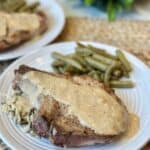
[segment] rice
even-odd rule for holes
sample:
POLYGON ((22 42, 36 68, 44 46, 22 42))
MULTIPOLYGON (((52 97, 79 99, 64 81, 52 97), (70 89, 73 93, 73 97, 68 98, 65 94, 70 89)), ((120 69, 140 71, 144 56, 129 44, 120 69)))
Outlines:
POLYGON ((35 135, 35 133, 33 129, 32 128, 32 123, 34 119, 35 118, 37 113, 37 109, 32 107, 31 106, 29 102, 25 96, 21 93, 16 92, 11 96, 3 103, 2 104, 2 111, 6 113, 7 113, 10 118, 11 119, 18 125, 20 125, 24 132, 28 132, 32 134, 33 135, 35 135))

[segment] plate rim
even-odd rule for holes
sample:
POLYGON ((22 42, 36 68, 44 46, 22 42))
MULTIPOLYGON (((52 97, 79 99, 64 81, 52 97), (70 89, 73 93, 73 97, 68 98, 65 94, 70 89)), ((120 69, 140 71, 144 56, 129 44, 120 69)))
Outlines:
MULTIPOLYGON (((66 44, 72 44, 70 43, 74 44, 77 42, 75 41, 71 41, 67 42, 59 42, 55 43, 42 47, 38 48, 38 50, 36 51, 34 51, 30 53, 29 54, 24 56, 20 58, 15 61, 5 69, 5 71, 1 74, 0 79, 0 83, 2 83, 4 77, 9 71, 13 66, 13 68, 15 67, 16 69, 15 65, 16 65, 22 61, 26 60, 29 57, 27 56, 32 56, 36 54, 37 53, 39 53, 42 49, 50 47, 57 45, 66 44)), ((134 58, 135 59, 139 62, 141 63, 144 68, 145 69, 147 69, 144 71, 148 71, 149 75, 150 74, 150 70, 147 65, 143 64, 145 63, 143 62, 135 56, 130 53, 123 50, 125 54, 127 54, 134 58)), ((79 41, 81 42, 89 44, 93 44, 91 43, 98 45, 103 45, 109 47, 111 47, 117 49, 117 47, 107 44, 98 42, 84 41, 79 41)), ((4 137, 0 131, 0 136, 7 145, 13 148, 13 144, 12 146, 11 143, 7 140, 8 139, 4 137)), ((143 145, 144 146, 148 141, 149 139, 150 141, 150 135, 148 134, 146 134, 147 139, 148 140, 144 142, 143 145)), ((150 122, 150 121, 148 121, 148 125, 150 122)))
MULTIPOLYGON (((64 28, 66 22, 66 18, 65 13, 63 8, 58 1, 54 0, 51 0, 54 6, 55 4, 56 6, 59 10, 61 13, 60 12, 61 16, 61 24, 59 26, 59 28, 58 28, 56 33, 54 34, 53 34, 52 38, 48 41, 44 43, 41 44, 40 47, 46 46, 51 44, 51 42, 52 42, 60 35, 64 28)), ((28 55, 28 53, 26 52, 18 52, 17 54, 13 54, 13 55, 5 57, 5 52, 6 53, 7 53, 11 54, 11 48, 10 51, 6 51, 6 52, 5 51, 1 53, 0 53, 0 62, 11 60, 15 59, 16 57, 16 59, 23 56, 28 55), (1 54, 4 56, 4 57, 1 57, 1 54)), ((33 51, 32 49, 32 53, 34 51, 39 51, 35 49, 33 51)), ((26 42, 25 43, 29 42, 33 39, 30 40, 26 42)), ((32 46, 32 42, 31 44, 28 46, 32 46)), ((14 51, 18 49, 17 48, 15 49, 14 50, 14 51)), ((36 42, 38 42, 37 40, 36 42)))

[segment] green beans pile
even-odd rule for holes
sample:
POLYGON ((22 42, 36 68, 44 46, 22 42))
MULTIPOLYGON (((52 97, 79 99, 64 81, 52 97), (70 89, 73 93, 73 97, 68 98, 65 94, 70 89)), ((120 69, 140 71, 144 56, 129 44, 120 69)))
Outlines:
POLYGON ((104 83, 106 85, 115 88, 132 88, 134 85, 132 81, 128 80, 122 80, 120 79, 124 77, 129 78, 130 73, 132 72, 132 68, 131 65, 121 50, 116 50, 116 55, 113 55, 109 53, 104 50, 97 48, 94 47, 90 45, 84 45, 80 43, 77 43, 76 52, 68 55, 63 55, 57 52, 53 52, 52 55, 55 60, 52 64, 52 66, 55 72, 62 74, 77 75, 84 75, 86 74, 99 81, 104 83))
POLYGON ((35 2, 31 4, 27 4, 26 0, 0 0, 0 11, 9 12, 7 13, 18 12, 35 12, 37 9, 39 5, 39 3, 37 2, 35 2))

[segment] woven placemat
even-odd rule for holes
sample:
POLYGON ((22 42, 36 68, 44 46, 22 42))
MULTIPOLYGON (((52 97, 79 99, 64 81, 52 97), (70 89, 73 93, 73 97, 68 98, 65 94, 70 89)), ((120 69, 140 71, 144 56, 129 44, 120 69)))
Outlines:
MULTIPOLYGON (((111 23, 103 20, 95 19, 81 18, 75 17, 71 17, 66 19, 66 25, 62 33, 54 42, 71 41, 81 41, 79 40, 86 41, 94 41, 104 43, 106 43, 128 51, 135 55, 143 61, 150 67, 150 21, 139 21, 123 20, 119 20, 111 23)), ((7 65, 8 65, 13 61, 7 61, 9 62, 4 62, 0 64, 0 71, 4 69, 7 65)), ((142 149, 145 150, 150 150, 150 143, 149 143, 142 149)))

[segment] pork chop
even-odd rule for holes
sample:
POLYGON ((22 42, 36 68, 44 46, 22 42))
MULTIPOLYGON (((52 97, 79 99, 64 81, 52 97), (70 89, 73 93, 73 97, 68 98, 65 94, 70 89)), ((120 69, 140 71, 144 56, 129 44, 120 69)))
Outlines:
POLYGON ((62 146, 78 146, 98 144, 104 144, 109 143, 113 141, 127 130, 128 122, 128 112, 125 106, 113 90, 105 86, 101 83, 86 76, 81 77, 75 76, 72 77, 50 73, 45 72, 28 67, 23 65, 19 69, 15 71, 16 77, 14 81, 14 88, 18 89, 28 96, 32 103, 38 99, 39 103, 37 106, 38 112, 37 116, 34 120, 32 126, 39 135, 48 137, 52 140, 54 144, 62 146), (42 126, 40 125, 45 124, 42 126))

